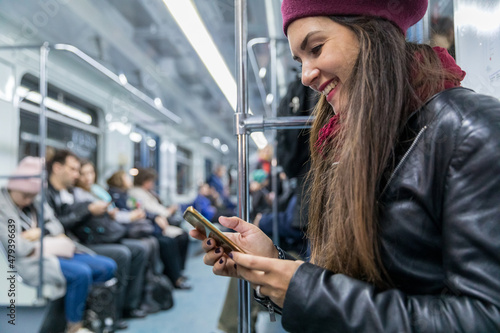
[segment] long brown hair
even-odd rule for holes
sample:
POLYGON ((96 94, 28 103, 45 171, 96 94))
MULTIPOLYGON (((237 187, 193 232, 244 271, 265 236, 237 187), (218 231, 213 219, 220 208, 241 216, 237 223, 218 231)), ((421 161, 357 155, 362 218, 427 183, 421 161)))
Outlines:
POLYGON ((335 113, 322 95, 315 109, 316 120, 311 131, 312 166, 309 176, 311 181, 308 232, 311 242, 311 261, 325 268, 373 283, 381 287, 391 286, 391 282, 382 264, 377 237, 377 202, 382 176, 395 162, 393 153, 399 136, 410 114, 423 104, 432 95, 444 89, 444 75, 439 59, 429 46, 407 43, 398 28, 386 20, 361 17, 331 17, 334 21, 351 29, 359 39, 360 51, 349 79, 344 84, 343 109, 335 111, 339 114, 340 131, 319 152, 314 146, 321 129, 335 113))

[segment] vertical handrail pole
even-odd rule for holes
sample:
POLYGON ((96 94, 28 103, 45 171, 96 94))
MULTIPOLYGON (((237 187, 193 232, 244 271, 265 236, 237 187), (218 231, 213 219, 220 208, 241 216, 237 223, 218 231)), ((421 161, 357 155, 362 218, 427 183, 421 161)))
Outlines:
MULTIPOLYGON (((237 63, 237 108, 235 118, 235 122, 238 150, 238 203, 239 217, 246 221, 249 219, 248 205, 248 134, 245 129, 244 123, 248 110, 246 91, 247 77, 247 55, 246 51, 247 39, 247 5, 246 0, 235 0, 236 49, 237 63)), ((249 283, 243 280, 239 280, 238 289, 238 333, 251 333, 250 307, 250 288, 249 283)))
POLYGON ((44 228, 44 204, 46 200, 47 177, 46 172, 46 162, 45 164, 46 148, 47 125, 46 112, 45 99, 47 96, 47 62, 49 51, 49 45, 46 41, 40 48, 40 66, 39 89, 41 97, 39 121, 39 153, 42 165, 41 179, 42 183, 42 189, 40 193, 40 205, 38 215, 38 226, 41 231, 40 242, 39 281, 39 285, 37 289, 37 298, 40 299, 43 297, 43 273, 44 269, 43 264, 43 254, 44 246, 43 248, 44 228))
MULTIPOLYGON (((274 243, 279 246, 278 213, 278 177, 277 168, 278 164, 276 155, 278 147, 277 138, 277 131, 275 128, 272 133, 273 141, 273 150, 271 168, 272 186, 272 190, 274 194, 274 199, 272 204, 273 222, 272 226, 273 236, 272 238, 274 243)), ((272 116, 276 118, 277 116, 278 88, 277 90, 277 41, 273 38, 270 43, 270 56, 271 60, 270 64, 271 74, 271 93, 273 97, 272 104, 272 116)))

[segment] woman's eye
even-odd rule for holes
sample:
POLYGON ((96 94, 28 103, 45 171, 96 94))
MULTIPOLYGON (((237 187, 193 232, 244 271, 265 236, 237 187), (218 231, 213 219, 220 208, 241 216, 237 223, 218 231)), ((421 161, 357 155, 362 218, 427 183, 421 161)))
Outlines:
POLYGON ((311 53, 316 55, 319 54, 323 45, 321 44, 317 46, 316 46, 311 49, 311 53))

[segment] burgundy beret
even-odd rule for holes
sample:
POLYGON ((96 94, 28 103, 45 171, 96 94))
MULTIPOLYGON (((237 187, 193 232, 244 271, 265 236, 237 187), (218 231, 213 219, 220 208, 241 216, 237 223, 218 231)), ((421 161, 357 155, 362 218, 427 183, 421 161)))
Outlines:
POLYGON ((287 34, 287 29, 290 23, 299 18, 314 16, 345 16, 350 15, 380 17, 390 21, 400 28, 405 36, 407 29, 419 21, 424 15, 427 9, 428 4, 428 0, 382 0, 378 1, 370 0, 283 0, 281 7, 283 22, 283 29, 286 36, 287 34))

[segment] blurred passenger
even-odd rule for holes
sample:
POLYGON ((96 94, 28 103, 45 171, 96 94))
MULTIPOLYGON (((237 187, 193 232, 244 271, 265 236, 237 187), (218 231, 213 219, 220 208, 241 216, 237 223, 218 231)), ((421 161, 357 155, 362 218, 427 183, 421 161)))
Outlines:
POLYGON ((127 191, 132 187, 132 182, 128 174, 124 170, 119 170, 112 175, 107 181, 109 188, 108 190, 117 208, 122 212, 127 212, 142 211, 150 222, 158 226, 153 234, 158 239, 160 250, 160 255, 163 265, 163 272, 172 282, 175 288, 180 289, 190 289, 191 287, 187 282, 185 277, 182 274, 182 257, 179 251, 179 247, 176 239, 168 237, 163 235, 161 226, 168 224, 165 217, 151 213, 137 207, 137 201, 130 198, 127 191))
MULTIPOLYGON (((302 230, 298 229, 293 226, 294 213, 297 202, 297 196, 293 195, 289 201, 285 211, 279 211, 277 219, 278 223, 278 231, 280 242, 280 247, 284 250, 295 256, 305 260, 309 257, 308 244, 305 234, 302 230)), ((273 237, 273 213, 265 213, 263 214, 259 213, 254 220, 253 223, 261 229, 264 233, 270 237, 273 237)))
POLYGON ((263 148, 258 150, 257 155, 257 162, 256 169, 260 169, 264 170, 269 176, 271 173, 271 161, 272 163, 273 153, 274 149, 273 149, 272 145, 268 144, 263 148))
POLYGON ((250 181, 249 190, 251 201, 250 216, 250 220, 254 220, 258 213, 269 213, 272 209, 272 197, 269 187, 269 178, 268 173, 261 169, 257 169, 252 172, 250 176, 250 181))
POLYGON ((226 175, 226 167, 223 165, 217 165, 211 175, 208 178, 207 182, 211 187, 215 189, 219 196, 221 201, 224 208, 233 211, 237 206, 231 201, 230 197, 229 186, 225 184, 224 180, 226 175))
POLYGON ((187 257, 189 238, 186 231, 176 226, 170 225, 168 219, 177 211, 177 205, 168 206, 164 206, 158 196, 154 191, 155 183, 157 176, 156 172, 151 169, 139 169, 139 173, 134 177, 134 187, 127 192, 131 199, 148 213, 162 217, 161 223, 157 223, 160 219, 155 219, 158 230, 165 236, 172 238, 176 240, 181 258, 181 267, 184 271, 187 257))
MULTIPOLYGON (((96 179, 95 167, 92 162, 88 160, 81 161, 80 176, 74 189, 75 201, 97 201, 101 200, 110 203, 108 207, 108 215, 113 219, 125 227, 126 232, 121 242, 126 242, 139 244, 145 247, 147 260, 146 267, 144 271, 144 278, 149 268, 153 270, 160 264, 160 247, 158 241, 152 236, 154 232, 154 227, 150 221, 145 219, 146 215, 145 211, 141 209, 136 209, 132 211, 127 211, 119 210, 112 201, 111 195, 102 187, 95 183, 96 179)), ((156 313, 162 308, 150 297, 145 295, 146 286, 143 282, 143 296, 140 308, 148 313, 156 313)))
POLYGON ((76 201, 73 189, 75 182, 80 176, 80 161, 76 155, 66 150, 61 150, 56 152, 52 160, 48 165, 49 178, 47 196, 48 202, 63 225, 67 234, 71 237, 76 236, 90 248, 100 254, 110 257, 116 262, 119 293, 117 299, 117 313, 129 318, 144 318, 147 314, 139 308, 140 304, 144 272, 147 261, 147 247, 139 241, 123 239, 126 231, 109 217, 107 213, 109 202, 88 200, 76 201))
POLYGON ((214 197, 212 197, 212 189, 207 183, 203 183, 199 186, 197 195, 193 202, 186 204, 182 206, 183 210, 188 206, 192 206, 204 216, 205 218, 216 224, 218 215, 217 212, 216 201, 214 197))
POLYGON ((452 57, 456 59, 455 52, 454 23, 452 18, 448 17, 440 17, 432 19, 431 28, 431 46, 437 46, 445 48, 452 57))
MULTIPOLYGON (((47 203, 43 203, 44 207, 43 271, 44 275, 44 282, 43 295, 52 300, 65 296, 65 314, 67 322, 67 332, 71 333, 76 332, 82 333, 90 331, 82 326, 84 310, 89 289, 93 283, 102 282, 113 278, 116 268, 116 264, 112 259, 95 254, 87 248, 74 242, 64 234, 64 229, 47 203)), ((9 242, 8 234, 14 227, 16 232, 16 268, 26 284, 33 286, 37 286, 39 282, 39 266, 41 229, 38 222, 41 203, 37 195, 41 188, 41 178, 33 178, 17 179, 13 178, 8 181, 7 188, 2 188, 0 192, 0 238, 3 245, 7 250, 9 242)), ((42 161, 35 157, 25 157, 19 164, 14 173, 15 176, 30 176, 42 174, 42 161)))

